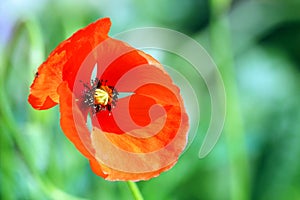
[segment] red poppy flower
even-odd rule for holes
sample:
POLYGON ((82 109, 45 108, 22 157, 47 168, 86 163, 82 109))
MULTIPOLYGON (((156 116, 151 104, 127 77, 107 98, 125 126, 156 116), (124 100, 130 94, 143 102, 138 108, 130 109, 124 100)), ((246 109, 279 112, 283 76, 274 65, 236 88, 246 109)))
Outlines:
POLYGON ((65 134, 82 154, 89 159, 93 171, 98 175, 108 180, 145 180, 157 176, 162 172, 171 168, 177 161, 186 144, 188 125, 188 119, 178 87, 174 85, 170 77, 159 63, 153 58, 121 41, 110 38, 108 34, 111 24, 109 18, 103 18, 78 31, 68 39, 64 41, 50 54, 48 58, 38 69, 37 75, 30 88, 29 103, 37 110, 47 109, 59 104, 61 116, 60 124, 65 134))

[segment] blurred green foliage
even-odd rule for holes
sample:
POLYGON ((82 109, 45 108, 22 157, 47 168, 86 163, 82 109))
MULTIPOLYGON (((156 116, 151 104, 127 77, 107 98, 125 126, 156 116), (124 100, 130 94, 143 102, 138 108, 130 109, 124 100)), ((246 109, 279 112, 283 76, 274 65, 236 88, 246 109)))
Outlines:
MULTIPOLYGON (((174 168, 156 178, 138 183, 145 199, 237 199, 277 199, 300 199, 300 65, 300 1, 258 1, 236 0, 232 2, 217 0, 209 1, 203 0, 171 1, 103 0, 73 1, 69 0, 59 1, 9 0, 0 2, 0 51, 1 55, 0 64, 0 146, 1 151, 0 192, 1 199, 132 199, 131 194, 124 182, 108 182, 92 173, 88 162, 65 137, 59 126, 59 113, 57 108, 45 111, 34 111, 27 102, 29 87, 34 77, 36 68, 57 45, 78 29, 99 18, 109 16, 113 23, 111 35, 134 27, 160 26, 183 32, 196 40, 207 49, 217 63, 223 78, 227 94, 227 118, 222 136, 212 152, 205 159, 198 159, 197 155, 210 120, 209 95, 203 86, 196 87, 201 97, 201 121, 197 136, 189 148, 182 156, 174 168)), ((174 65, 180 61, 172 57, 166 57, 162 62, 174 65)))

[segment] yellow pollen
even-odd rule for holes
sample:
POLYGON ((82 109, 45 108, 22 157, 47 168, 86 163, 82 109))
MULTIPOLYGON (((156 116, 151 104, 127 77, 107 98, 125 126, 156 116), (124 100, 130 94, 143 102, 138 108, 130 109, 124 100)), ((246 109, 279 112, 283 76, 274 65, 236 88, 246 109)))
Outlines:
POLYGON ((94 95, 94 102, 96 105, 100 105, 98 104, 105 106, 109 103, 111 103, 112 99, 112 89, 111 89, 107 86, 101 86, 101 87, 96 89, 94 95))

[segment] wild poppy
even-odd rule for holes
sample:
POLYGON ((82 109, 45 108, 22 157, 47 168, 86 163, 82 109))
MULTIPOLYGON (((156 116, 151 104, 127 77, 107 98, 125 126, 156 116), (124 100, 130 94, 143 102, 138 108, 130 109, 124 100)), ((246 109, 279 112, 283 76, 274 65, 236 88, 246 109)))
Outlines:
POLYGON ((111 25, 109 18, 103 18, 78 31, 69 38, 58 45, 52 52, 44 63, 42 63, 30 88, 29 103, 36 109, 40 110, 47 109, 59 104, 61 116, 60 122, 62 129, 65 134, 82 154, 89 159, 92 170, 98 175, 108 180, 145 180, 157 176, 162 172, 171 168, 177 161, 186 144, 187 139, 188 119, 178 87, 172 81, 170 77, 157 60, 141 51, 136 49, 121 41, 109 37, 108 33, 111 25))

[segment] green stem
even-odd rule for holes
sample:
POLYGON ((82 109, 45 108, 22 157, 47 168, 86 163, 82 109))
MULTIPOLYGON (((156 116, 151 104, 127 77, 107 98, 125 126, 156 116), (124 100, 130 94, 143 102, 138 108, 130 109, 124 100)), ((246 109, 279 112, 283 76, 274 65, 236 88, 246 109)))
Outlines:
POLYGON ((135 200, 142 200, 144 199, 136 183, 131 181, 127 181, 127 183, 129 187, 129 188, 131 191, 133 195, 135 200))

